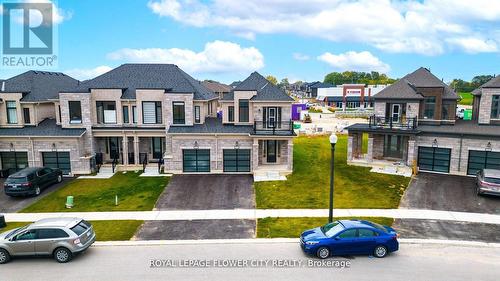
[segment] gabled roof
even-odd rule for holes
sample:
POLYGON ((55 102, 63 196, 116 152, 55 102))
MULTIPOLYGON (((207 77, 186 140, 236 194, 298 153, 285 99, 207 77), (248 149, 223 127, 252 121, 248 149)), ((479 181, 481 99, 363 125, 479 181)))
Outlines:
POLYGON ((24 93, 23 97, 21 101, 35 102, 46 101, 50 99, 57 99, 60 91, 72 89, 78 85, 79 81, 63 73, 58 72, 36 71, 31 70, 0 82, 0 92, 5 93, 24 93), (2 86, 3 84, 3 90, 2 92, 2 86))
POLYGON ((374 96, 375 99, 423 99, 423 96, 419 92, 418 88, 444 88, 443 99, 457 99, 458 97, 456 93, 446 84, 431 73, 428 69, 422 67, 403 77, 393 84, 387 87, 375 95, 374 96))
POLYGON ((215 81, 208 81, 206 80, 202 82, 203 86, 204 86, 211 91, 215 93, 216 92, 220 92, 227 93, 231 91, 232 87, 228 86, 230 85, 223 84, 219 82, 215 81))
POLYGON ((122 98, 129 99, 136 99, 136 89, 162 89, 169 93, 194 93, 194 100, 209 100, 217 98, 210 90, 205 87, 198 81, 186 73, 177 66, 172 64, 123 64, 115 69, 89 80, 82 82, 76 90, 78 92, 88 92, 92 89, 123 89, 122 98))
POLYGON ((231 88, 233 88, 240 84, 242 82, 240 81, 235 81, 233 82, 229 85, 231 88))
POLYGON ((500 88, 500 75, 497 75, 473 91, 472 92, 473 95, 481 95, 482 93, 482 89, 485 88, 500 88))
POLYGON ((281 89, 275 85, 270 82, 264 77, 257 72, 253 72, 252 74, 232 90, 232 92, 224 96, 223 100, 234 100, 234 91, 255 91, 258 93, 250 99, 256 101, 292 101, 294 99, 289 96, 281 89))

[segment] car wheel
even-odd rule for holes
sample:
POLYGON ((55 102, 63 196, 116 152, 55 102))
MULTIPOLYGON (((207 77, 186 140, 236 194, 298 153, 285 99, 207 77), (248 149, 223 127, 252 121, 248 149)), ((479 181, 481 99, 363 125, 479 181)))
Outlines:
POLYGON ((58 175, 57 179, 57 183, 61 183, 63 179, 62 176, 63 175, 58 175))
POLYGON ((57 248, 54 252, 54 257, 56 261, 60 263, 64 263, 69 262, 72 258, 72 252, 65 248, 57 248))
POLYGON ((39 186, 36 186, 35 189, 35 196, 39 196, 41 194, 41 190, 39 186))
POLYGON ((4 249, 0 249, 0 264, 4 264, 10 261, 10 254, 5 250, 4 249))
POLYGON ((330 250, 326 247, 320 247, 317 251, 316 256, 317 254, 317 257, 321 259, 325 259, 329 257, 330 255, 330 250))
POLYGON ((378 258, 382 258, 386 256, 388 253, 387 247, 380 245, 374 249, 374 256, 378 258))

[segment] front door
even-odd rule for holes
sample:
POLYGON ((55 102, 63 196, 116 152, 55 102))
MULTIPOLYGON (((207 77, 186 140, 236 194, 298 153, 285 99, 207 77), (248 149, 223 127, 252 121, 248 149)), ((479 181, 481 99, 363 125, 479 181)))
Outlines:
POLYGON ((392 122, 394 123, 398 123, 400 121, 401 109, 401 105, 399 104, 392 104, 392 114, 391 112, 392 122))
POLYGON ((34 230, 30 230, 28 231, 23 233, 16 236, 14 241, 10 242, 9 241, 9 246, 16 255, 34 255, 35 253, 35 245, 34 243, 36 239, 36 231, 34 230))
POLYGON ((277 161, 277 141, 275 140, 268 140, 266 141, 267 145, 267 163, 276 163, 277 161))
POLYGON ((152 140, 152 146, 153 158, 156 159, 162 159, 163 157, 162 137, 153 137, 152 140))
POLYGON ((402 159, 403 157, 403 147, 402 136, 392 135, 386 135, 385 137, 384 150, 384 157, 402 159))
POLYGON ((119 159, 120 157, 120 139, 117 137, 110 137, 109 140, 109 154, 111 159, 119 159))

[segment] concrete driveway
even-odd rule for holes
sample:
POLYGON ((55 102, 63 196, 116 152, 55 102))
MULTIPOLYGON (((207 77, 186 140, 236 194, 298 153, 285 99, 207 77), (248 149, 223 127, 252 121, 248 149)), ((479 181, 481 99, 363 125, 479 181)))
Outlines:
POLYGON ((25 197, 11 197, 6 195, 3 189, 3 185, 5 178, 0 178, 0 189, 1 187, 0 196, 0 213, 10 213, 17 212, 22 209, 30 205, 53 192, 57 190, 75 178, 70 178, 64 177, 62 182, 54 184, 44 189, 40 195, 36 197, 35 196, 25 197))
POLYGON ((252 176, 248 175, 175 175, 172 179, 163 193, 157 201, 155 208, 161 210, 197 210, 220 209, 227 209, 244 208, 248 209, 255 208, 255 199, 252 176))
MULTIPOLYGON (((155 205, 155 209, 162 210, 199 210, 222 209, 235 209, 239 208, 250 209, 255 208, 255 198, 252 175, 174 175, 155 205)), ((220 239, 255 238, 256 220, 236 220, 211 220, 157 221, 146 221, 135 235, 136 240, 163 240, 186 239, 220 239)))
POLYGON ((400 207, 404 208, 441 210, 454 211, 483 213, 500 214, 500 197, 488 196, 478 196, 475 192, 475 178, 470 177, 447 175, 427 173, 421 173, 412 180, 401 201, 400 207))

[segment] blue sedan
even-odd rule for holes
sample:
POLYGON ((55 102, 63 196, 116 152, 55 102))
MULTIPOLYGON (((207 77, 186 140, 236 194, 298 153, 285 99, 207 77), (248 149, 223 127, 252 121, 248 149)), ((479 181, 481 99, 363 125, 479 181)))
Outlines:
POLYGON ((363 220, 339 220, 310 230, 304 231, 300 237, 300 245, 304 252, 311 255, 315 255, 323 260, 333 255, 366 254, 372 255, 379 258, 385 257, 388 253, 393 252, 398 250, 399 244, 397 240, 398 235, 394 229, 390 227, 363 220))

